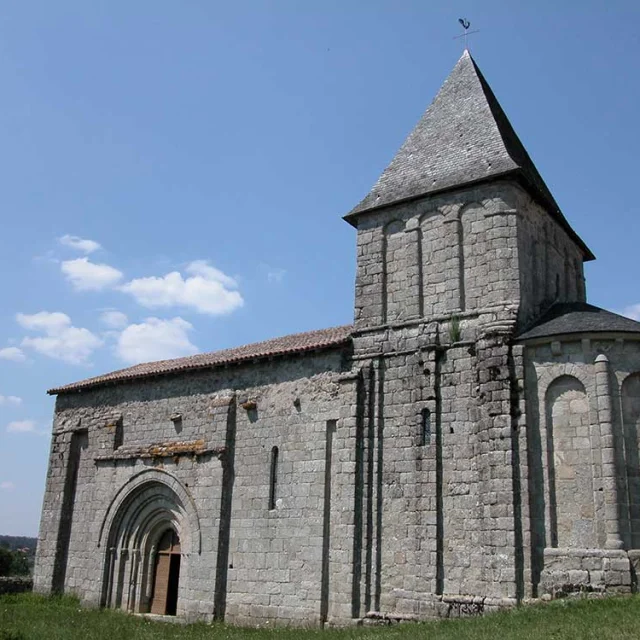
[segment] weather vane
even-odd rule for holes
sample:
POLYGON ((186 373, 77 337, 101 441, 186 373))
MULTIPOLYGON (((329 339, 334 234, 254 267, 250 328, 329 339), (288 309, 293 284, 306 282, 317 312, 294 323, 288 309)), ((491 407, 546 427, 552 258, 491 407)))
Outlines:
POLYGON ((468 49, 467 36, 471 34, 479 33, 479 30, 468 31, 471 25, 470 21, 463 18, 459 18, 458 21, 461 25, 463 29, 463 33, 459 36, 455 36, 454 39, 458 39, 464 37, 465 49, 468 49))

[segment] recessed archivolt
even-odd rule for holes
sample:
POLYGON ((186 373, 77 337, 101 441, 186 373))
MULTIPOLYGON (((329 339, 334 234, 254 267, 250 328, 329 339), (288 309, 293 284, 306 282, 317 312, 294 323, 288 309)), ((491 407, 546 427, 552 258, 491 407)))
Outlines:
POLYGON ((403 232, 405 227, 405 221, 397 219, 391 221, 385 225, 384 230, 384 234, 387 236, 392 235, 403 232))
POLYGON ((576 376, 564 374, 555 378, 547 388, 545 394, 546 403, 552 403, 558 398, 552 397, 556 393, 562 394, 568 391, 576 391, 587 395, 585 386, 576 376))
POLYGON ((419 226, 430 223, 431 221, 435 221, 439 218, 443 218, 444 214, 441 210, 437 209, 432 209, 422 213, 419 217, 418 222, 419 226))
POLYGON ((570 363, 561 363, 563 364, 543 365, 543 370, 537 369, 539 396, 541 399, 546 397, 547 391, 552 384, 561 377, 568 376, 575 378, 582 384, 588 396, 594 397, 590 376, 577 365, 570 363))
POLYGON ((148 529, 148 522, 155 519, 157 514, 162 514, 165 522, 173 522, 175 526, 180 528, 179 534, 183 540, 183 552, 201 553, 201 533, 199 519, 194 501, 184 486, 173 475, 156 469, 142 471, 131 478, 120 488, 110 503, 102 523, 98 540, 98 546, 110 545, 119 537, 123 536, 129 541, 132 536, 142 536, 148 529))
POLYGON ((625 385, 631 384, 634 380, 639 380, 640 382, 640 371, 638 372, 632 372, 625 376, 621 382, 621 388, 625 389, 625 385))
POLYGON ((457 215, 458 220, 462 220, 462 217, 466 214, 473 211, 474 212, 480 210, 487 212, 491 211, 485 207, 482 202, 472 201, 473 202, 466 203, 458 210, 457 215))

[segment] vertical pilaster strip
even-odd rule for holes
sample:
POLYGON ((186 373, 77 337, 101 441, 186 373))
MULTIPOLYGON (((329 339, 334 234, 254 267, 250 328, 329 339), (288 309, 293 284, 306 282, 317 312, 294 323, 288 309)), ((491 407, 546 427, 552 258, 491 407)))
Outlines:
POLYGON ((377 415, 375 440, 376 448, 375 473, 375 497, 376 497, 374 510, 375 514, 375 574, 373 607, 376 611, 380 611, 382 560, 383 543, 382 538, 383 498, 384 443, 384 426, 385 418, 384 409, 385 387, 385 359, 381 356, 377 362, 377 415))
POLYGON ((521 419, 523 415, 524 390, 520 383, 524 378, 524 347, 521 345, 511 346, 508 356, 508 362, 511 390, 511 425, 512 429, 511 444, 511 457, 513 469, 512 479, 514 512, 514 549, 516 592, 516 597, 519 602, 525 595, 525 572, 530 569, 529 562, 530 558, 524 551, 526 546, 530 544, 529 534, 528 475, 527 463, 526 428, 522 428, 521 419))
POLYGON ((406 317, 407 319, 423 317, 423 298, 422 259, 421 255, 422 251, 421 229, 417 218, 412 218, 407 224, 405 231, 407 239, 407 248, 406 259, 408 294, 405 300, 406 317))
POLYGON ((326 425, 324 487, 323 512, 323 537, 322 554, 320 620, 321 626, 325 626, 328 616, 330 583, 329 576, 330 543, 331 535, 331 485, 333 442, 337 424, 337 420, 329 420, 326 425))
POLYGON ((461 223, 457 215, 444 220, 447 231, 445 235, 449 237, 448 244, 450 250, 447 254, 444 267, 447 278, 447 288, 449 293, 447 301, 447 312, 464 310, 464 292, 463 288, 464 268, 464 259, 461 234, 461 223))
POLYGON ((214 593, 213 616, 215 620, 224 620, 226 609, 228 570, 232 506, 235 470, 236 414, 236 406, 237 402, 235 392, 218 399, 212 408, 212 414, 224 428, 217 428, 218 437, 224 433, 225 439, 224 453, 221 459, 222 463, 222 490, 221 494, 214 593))
POLYGON ((507 335, 496 330, 485 334, 477 343, 477 358, 479 418, 477 424, 478 441, 481 452, 479 456, 481 506, 483 515, 483 541, 484 555, 482 571, 488 578, 488 595, 492 597, 504 597, 515 598, 521 595, 521 576, 517 567, 516 549, 518 544, 514 524, 519 515, 516 509, 514 490, 520 490, 512 475, 520 471, 514 467, 512 440, 518 434, 512 430, 512 388, 509 369, 511 353, 507 335), (499 510, 492 503, 497 496, 500 500, 499 510))
POLYGON ((444 591, 445 572, 444 567, 444 535, 443 456, 442 411, 442 360, 445 353, 440 349, 434 351, 434 391, 435 413, 435 473, 436 517, 435 590, 436 595, 442 595, 444 591))
POLYGON ((342 399, 338 422, 332 435, 331 452, 331 463, 330 542, 328 558, 328 580, 329 584, 327 622, 347 620, 361 616, 361 592, 363 528, 362 518, 363 498, 363 451, 364 413, 366 406, 366 396, 365 379, 361 370, 356 369, 340 376, 340 395, 342 399))
POLYGON ((355 325, 360 328, 379 325, 383 322, 385 298, 384 271, 385 254, 384 247, 384 233, 381 227, 358 230, 358 256, 355 289, 355 325))
POLYGON ((68 559, 68 555, 73 521, 78 472, 82 451, 86 449, 88 444, 88 433, 86 429, 70 432, 67 437, 68 449, 66 460, 66 468, 58 526, 57 539, 52 581, 52 590, 60 593, 64 592, 68 559))
POLYGON ((67 434, 56 429, 55 420, 52 437, 49 458, 49 463, 37 547, 34 574, 34 592, 47 594, 52 591, 59 523, 62 511, 62 497, 64 493, 65 469, 65 460, 69 444, 67 434))
POLYGON ((615 463, 615 452, 612 419, 611 393, 609 379, 609 359, 603 354, 599 354, 595 361, 597 403, 601 437, 602 481, 602 486, 604 494, 604 507, 605 529, 606 536, 605 547, 609 549, 623 549, 623 544, 620 533, 617 492, 617 483, 615 463))

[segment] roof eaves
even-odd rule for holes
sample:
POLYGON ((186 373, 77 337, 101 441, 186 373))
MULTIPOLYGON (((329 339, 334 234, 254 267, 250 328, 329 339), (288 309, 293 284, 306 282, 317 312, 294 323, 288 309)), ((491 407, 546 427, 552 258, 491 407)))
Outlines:
POLYGON ((618 329, 614 330, 610 329, 590 329, 586 330, 567 331, 562 333, 536 334, 528 336, 530 332, 526 332, 512 339, 517 343, 526 343, 530 345, 542 344, 547 343, 552 340, 562 341, 571 338, 575 340, 593 336, 601 339, 605 336, 617 337, 624 336, 629 337, 635 340, 640 340, 640 331, 636 332, 630 330, 618 329))
POLYGON ((474 179, 448 186, 440 187, 432 190, 422 191, 414 195, 407 196, 394 201, 382 203, 383 204, 369 206, 362 209, 358 209, 359 205, 355 207, 347 214, 343 216, 343 219, 357 229, 355 222, 360 216, 377 212, 400 204, 404 204, 430 196, 434 196, 445 193, 459 190, 465 188, 474 186, 513 176, 517 176, 521 172, 519 167, 498 173, 474 179))
POLYGON ((394 206, 404 204, 430 196, 434 196, 510 177, 517 178, 530 195, 547 209, 551 215, 577 244, 583 252, 585 262, 595 260, 595 255, 572 227, 565 217, 552 195, 539 188, 525 170, 521 166, 516 168, 449 186, 442 187, 437 189, 424 191, 392 201, 359 209, 360 204, 353 208, 348 214, 344 215, 342 219, 357 229, 357 220, 364 215, 372 214, 394 206))
POLYGON ((246 354, 224 360, 172 367, 156 371, 142 371, 126 375, 109 377, 109 374, 92 379, 46 390, 48 395, 55 395, 78 392, 99 387, 125 383, 133 381, 208 369, 214 369, 243 364, 249 362, 255 362, 273 359, 289 355, 301 354, 333 348, 348 344, 351 340, 351 335, 308 345, 259 354, 246 354))

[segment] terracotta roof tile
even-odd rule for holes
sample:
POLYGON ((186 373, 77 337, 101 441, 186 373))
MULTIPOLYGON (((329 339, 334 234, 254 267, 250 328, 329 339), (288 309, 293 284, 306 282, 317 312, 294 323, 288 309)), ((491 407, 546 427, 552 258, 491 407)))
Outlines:
POLYGON ((337 327, 295 334, 229 349, 169 360, 165 360, 141 364, 49 390, 51 395, 82 390, 104 385, 176 372, 182 372, 239 363, 256 359, 261 359, 327 348, 347 343, 350 339, 353 329, 351 325, 337 327))

